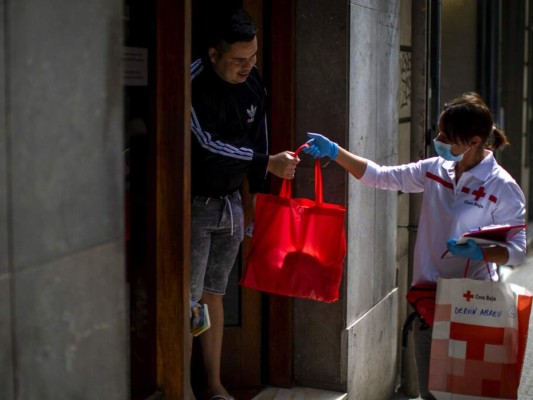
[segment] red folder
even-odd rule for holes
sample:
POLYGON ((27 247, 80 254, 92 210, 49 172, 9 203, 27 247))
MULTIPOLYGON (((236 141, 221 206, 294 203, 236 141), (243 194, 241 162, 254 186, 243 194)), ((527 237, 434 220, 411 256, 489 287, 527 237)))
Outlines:
POLYGON ((456 242, 460 244, 471 238, 472 239, 479 239, 491 241, 495 241, 504 242, 508 241, 523 229, 527 227, 526 223, 519 225, 492 225, 476 229, 463 234, 461 238, 456 242))
MULTIPOLYGON (((476 243, 482 247, 488 247, 499 244, 497 242, 507 242, 523 229, 527 227, 527 224, 515 225, 510 225, 491 225, 475 229, 465 233, 457 240, 456 244, 465 244, 468 239, 473 239, 476 243)), ((441 258, 452 256, 447 249, 441 256, 441 258)))

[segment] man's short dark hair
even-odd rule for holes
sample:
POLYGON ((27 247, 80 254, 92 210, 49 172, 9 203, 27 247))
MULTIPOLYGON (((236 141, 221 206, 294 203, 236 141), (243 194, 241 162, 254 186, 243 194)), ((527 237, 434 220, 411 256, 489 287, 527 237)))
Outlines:
POLYGON ((257 33, 257 27, 248 14, 241 8, 237 8, 224 13, 217 20, 213 25, 213 30, 207 47, 213 47, 223 54, 226 50, 228 45, 231 45, 237 42, 249 42, 253 40, 257 33))

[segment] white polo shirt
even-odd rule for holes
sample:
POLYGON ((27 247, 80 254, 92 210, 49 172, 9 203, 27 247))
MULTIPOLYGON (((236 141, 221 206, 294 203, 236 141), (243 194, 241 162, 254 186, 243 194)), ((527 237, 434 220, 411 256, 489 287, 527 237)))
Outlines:
MULTIPOLYGON (((446 161, 439 156, 399 166, 380 166, 369 160, 364 176, 360 179, 362 183, 379 189, 398 190, 411 193, 423 192, 423 197, 414 256, 413 284, 424 283, 436 283, 439 277, 450 278, 463 277, 467 259, 463 257, 441 257, 447 248, 446 244, 449 238, 459 238, 463 233, 483 226, 495 224, 507 224, 516 225, 525 223, 525 198, 521 189, 509 173, 499 166, 491 152, 486 149, 487 155, 480 163, 470 170, 463 173, 456 184, 455 179, 455 162, 446 161)), ((526 233, 524 228, 505 245, 509 251, 508 265, 519 265, 524 261, 526 250, 526 233)), ((489 276, 484 261, 471 261, 467 277, 475 279, 488 280, 489 276)), ((496 264, 490 263, 493 280, 497 280, 496 264)))

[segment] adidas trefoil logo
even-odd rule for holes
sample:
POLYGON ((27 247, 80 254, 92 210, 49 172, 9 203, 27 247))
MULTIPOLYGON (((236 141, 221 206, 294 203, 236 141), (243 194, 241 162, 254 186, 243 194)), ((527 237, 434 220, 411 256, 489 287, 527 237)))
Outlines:
POLYGON ((249 118, 247 121, 247 123, 251 123, 254 121, 256 110, 257 112, 257 106, 255 106, 252 104, 249 109, 246 110, 249 117, 249 118))

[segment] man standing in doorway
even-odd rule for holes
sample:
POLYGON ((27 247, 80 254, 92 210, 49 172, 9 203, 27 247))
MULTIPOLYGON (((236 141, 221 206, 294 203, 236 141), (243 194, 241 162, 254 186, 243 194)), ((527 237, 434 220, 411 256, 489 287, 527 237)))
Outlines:
POLYGON ((273 155, 268 154, 268 136, 266 120, 266 91, 258 70, 255 65, 258 46, 255 25, 247 13, 238 8, 227 15, 219 17, 207 46, 207 54, 193 63, 191 68, 192 108, 191 119, 192 143, 191 268, 191 301, 207 304, 211 321, 211 328, 201 335, 202 354, 206 370, 208 398, 212 400, 228 400, 233 399, 221 383, 220 372, 222 341, 224 325, 223 300, 230 272, 237 256, 244 234, 244 214, 240 191, 242 183, 247 177, 250 193, 264 192, 265 180, 268 172, 285 179, 293 179, 299 159, 292 152, 286 151, 273 155))

